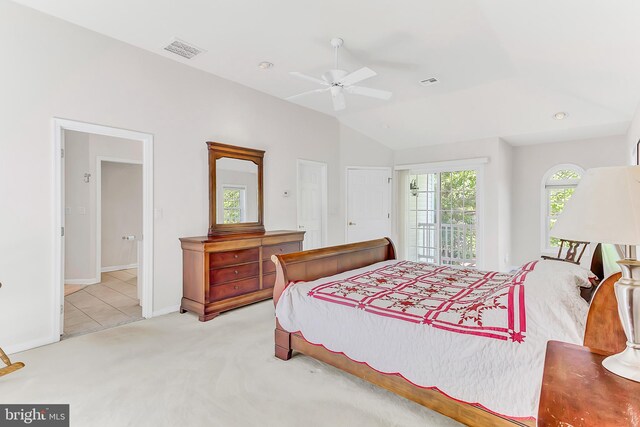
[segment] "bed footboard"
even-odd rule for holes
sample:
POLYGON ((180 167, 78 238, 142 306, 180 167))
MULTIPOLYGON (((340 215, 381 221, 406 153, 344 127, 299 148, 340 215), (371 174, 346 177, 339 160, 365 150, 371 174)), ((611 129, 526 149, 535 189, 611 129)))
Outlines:
MULTIPOLYGON (((289 283, 297 281, 308 281, 330 276, 383 261, 396 259, 395 247, 389 238, 375 240, 300 252, 282 255, 273 255, 271 259, 276 264, 276 280, 274 288, 273 300, 276 305, 283 291, 289 283)), ((276 319, 275 340, 275 356, 282 360, 290 360, 293 351, 291 334, 283 329, 276 319)))
POLYGON ((293 350, 291 342, 291 336, 292 334, 286 331, 281 327, 276 318, 275 341, 275 356, 279 359, 286 361, 290 359, 292 355, 293 350))
POLYGON ((383 261, 396 259, 395 247, 389 238, 383 238, 369 241, 342 245, 282 255, 273 255, 271 259, 276 264, 276 278, 273 297, 274 305, 276 305, 283 291, 289 283, 297 281, 308 281, 330 276, 383 261))

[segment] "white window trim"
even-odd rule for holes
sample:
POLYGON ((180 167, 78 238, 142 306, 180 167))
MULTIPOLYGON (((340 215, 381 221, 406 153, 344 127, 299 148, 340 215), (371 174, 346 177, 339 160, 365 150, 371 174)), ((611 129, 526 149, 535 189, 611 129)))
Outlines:
MULTIPOLYGON (((246 198, 247 186, 243 185, 229 184, 222 184, 223 199, 224 201, 224 192, 226 189, 237 190, 242 190, 240 200, 240 223, 246 222, 246 198)), ((224 218, 224 204, 223 206, 223 220, 224 218)))
POLYGON ((413 164, 396 165, 393 170, 409 170, 411 174, 415 171, 425 172, 423 171, 434 172, 441 172, 467 170, 472 170, 490 162, 488 157, 481 157, 479 158, 474 158, 449 161, 431 162, 427 163, 413 164))
MULTIPOLYGON (((585 173, 585 169, 578 165, 569 163, 564 163, 553 166, 545 173, 541 181, 540 198, 540 245, 542 254, 552 255, 556 255, 558 248, 550 247, 548 244, 551 237, 548 232, 548 224, 547 220, 548 212, 547 181, 557 172, 568 169, 580 174, 582 178, 585 173)), ((550 185, 551 188, 568 188, 578 184, 580 180, 567 180, 558 185, 550 185)))

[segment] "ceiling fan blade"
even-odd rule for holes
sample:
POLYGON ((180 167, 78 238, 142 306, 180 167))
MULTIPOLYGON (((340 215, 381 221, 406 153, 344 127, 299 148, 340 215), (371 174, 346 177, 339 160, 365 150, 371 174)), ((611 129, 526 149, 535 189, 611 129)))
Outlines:
POLYGON ((360 69, 349 74, 336 82, 338 84, 343 86, 347 86, 352 85, 359 82, 377 75, 378 74, 366 66, 360 69))
POLYGON ((392 95, 392 92, 376 89, 366 87, 356 86, 350 86, 345 89, 349 92, 348 93, 357 95, 366 96, 379 99, 386 100, 390 99, 392 95))
POLYGON ((324 86, 328 86, 330 84, 329 83, 321 79, 317 78, 298 72, 290 72, 289 74, 293 76, 298 78, 316 83, 324 86))
POLYGON ((291 96, 284 98, 287 100, 291 100, 308 95, 315 93, 319 93, 324 92, 330 90, 330 86, 325 88, 315 89, 291 96))
POLYGON ((343 91, 341 89, 340 91, 336 91, 335 94, 332 90, 332 96, 333 106, 335 111, 340 111, 345 109, 346 107, 346 102, 343 91))

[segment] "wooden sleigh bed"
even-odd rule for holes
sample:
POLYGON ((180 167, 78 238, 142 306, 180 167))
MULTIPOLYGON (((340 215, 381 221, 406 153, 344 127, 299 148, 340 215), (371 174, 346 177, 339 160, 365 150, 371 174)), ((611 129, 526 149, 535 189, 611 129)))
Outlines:
MULTIPOLYGON (((321 346, 310 344, 300 334, 286 332, 276 320, 275 339, 275 356, 283 360, 289 360, 295 351, 331 365, 465 424, 477 426, 536 426, 535 420, 518 420, 500 416, 481 407, 452 399, 433 389, 417 387, 398 375, 381 373, 363 363, 356 362, 341 354, 332 352, 321 346)), ((367 266, 378 262, 396 259, 396 253, 392 242, 388 238, 283 255, 275 255, 271 258, 276 265, 276 281, 274 291, 274 304, 276 304, 288 283, 299 281, 310 281, 367 266)), ((584 340, 584 345, 598 350, 604 354, 619 352, 625 347, 625 336, 619 319, 613 285, 618 278, 619 274, 602 281, 595 293, 590 306, 584 340)), ((594 256, 592 271, 602 272, 601 256, 594 256)))

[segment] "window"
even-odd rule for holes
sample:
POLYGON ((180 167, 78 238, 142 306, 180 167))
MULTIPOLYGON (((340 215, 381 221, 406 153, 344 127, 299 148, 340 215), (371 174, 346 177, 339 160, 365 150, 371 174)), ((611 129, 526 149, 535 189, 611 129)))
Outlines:
POLYGON ((559 239, 552 237, 552 229, 558 217, 562 212, 566 203, 570 198, 574 192, 584 172, 582 168, 574 165, 558 165, 547 172, 543 179, 543 197, 542 204, 544 212, 543 215, 543 252, 551 251, 559 246, 559 239))
POLYGON ((246 208, 245 210, 246 202, 246 187, 240 186, 223 185, 223 224, 231 224, 245 222, 246 208))
POLYGON ((415 261, 449 265, 476 266, 477 262, 476 242, 477 238, 477 190, 477 170, 472 170, 453 171, 409 174, 408 213, 406 232, 407 239, 408 259, 415 261))

